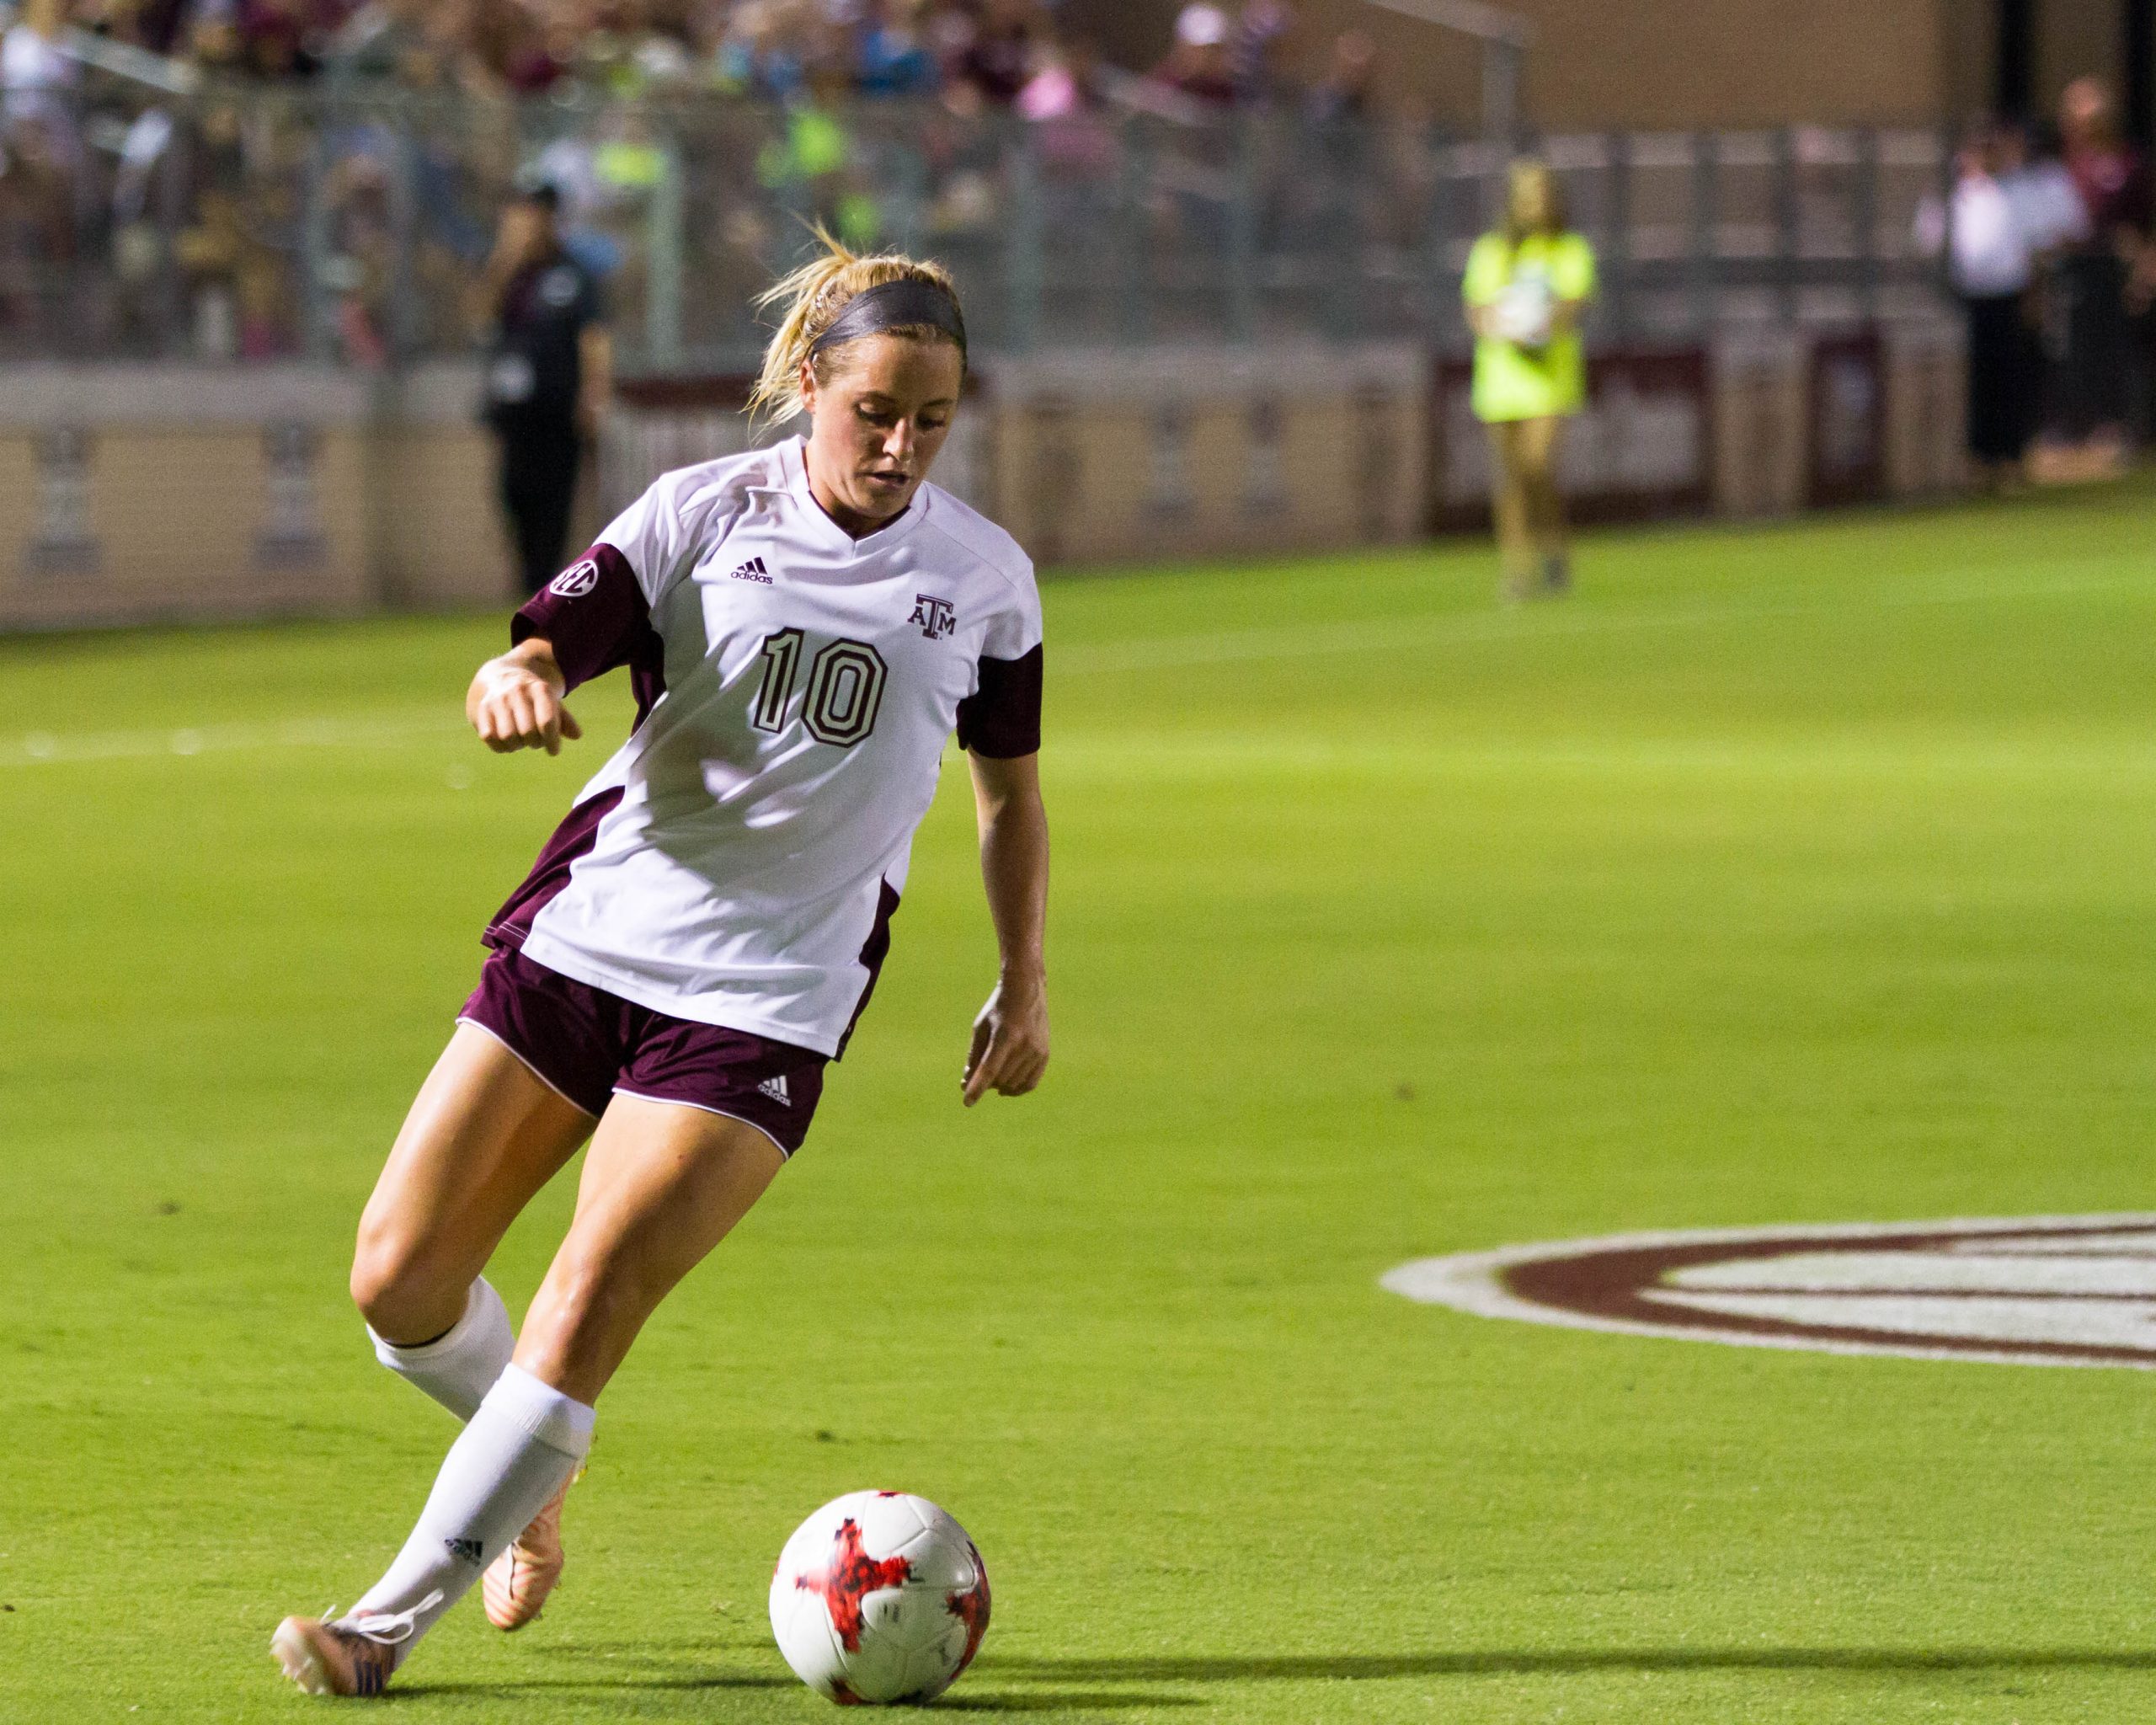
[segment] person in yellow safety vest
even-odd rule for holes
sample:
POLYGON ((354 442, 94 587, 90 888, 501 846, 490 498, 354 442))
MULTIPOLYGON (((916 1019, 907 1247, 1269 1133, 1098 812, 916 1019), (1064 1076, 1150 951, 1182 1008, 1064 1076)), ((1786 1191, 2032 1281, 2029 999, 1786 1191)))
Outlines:
POLYGON ((1571 580, 1568 530, 1556 472, 1563 421, 1586 405, 1586 381, 1580 319, 1595 290, 1595 259, 1588 240, 1568 228, 1560 188, 1546 163, 1523 158, 1510 164, 1505 215, 1498 228, 1481 237, 1471 250, 1461 288, 1467 320, 1476 337, 1471 399, 1474 412, 1488 427, 1493 463, 1493 507, 1503 569, 1502 595, 1512 601, 1568 590, 1571 580))

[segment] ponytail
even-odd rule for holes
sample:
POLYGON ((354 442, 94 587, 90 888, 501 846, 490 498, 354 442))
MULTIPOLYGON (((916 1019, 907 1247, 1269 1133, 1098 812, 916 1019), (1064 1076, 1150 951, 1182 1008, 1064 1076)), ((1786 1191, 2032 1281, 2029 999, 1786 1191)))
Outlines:
MULTIPOLYGON (((823 254, 787 274, 757 298, 760 308, 785 308, 767 348, 749 404, 751 411, 767 411, 782 419, 802 410, 802 367, 808 362, 820 383, 828 375, 823 368, 830 348, 811 353, 851 302, 866 291, 894 282, 917 281, 942 291, 957 308, 956 286, 942 265, 894 254, 858 256, 820 227, 814 230, 823 254)), ((947 330, 937 325, 905 323, 882 331, 911 339, 952 339, 947 330)), ((842 332, 832 348, 843 344, 848 332, 842 332)))

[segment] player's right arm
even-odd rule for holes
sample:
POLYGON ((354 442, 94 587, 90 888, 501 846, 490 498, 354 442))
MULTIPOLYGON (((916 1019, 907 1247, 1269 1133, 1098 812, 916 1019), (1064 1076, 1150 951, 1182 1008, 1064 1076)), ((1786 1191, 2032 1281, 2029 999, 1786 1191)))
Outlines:
POLYGON ((568 682, 549 639, 533 635, 482 665, 475 675, 467 696, 467 716, 483 741, 495 752, 505 753, 531 747, 544 748, 550 756, 558 754, 563 739, 580 739, 582 729, 564 704, 568 682))
POLYGON ((607 671, 635 663, 638 654, 659 649, 651 616, 669 573, 679 576, 689 569, 691 525, 682 506, 681 490, 706 467, 665 473, 611 522, 584 555, 521 605, 510 621, 511 649, 479 667, 467 695, 467 716, 483 740, 498 753, 537 747, 558 755, 562 740, 580 739, 582 729, 563 704, 567 694, 607 671))

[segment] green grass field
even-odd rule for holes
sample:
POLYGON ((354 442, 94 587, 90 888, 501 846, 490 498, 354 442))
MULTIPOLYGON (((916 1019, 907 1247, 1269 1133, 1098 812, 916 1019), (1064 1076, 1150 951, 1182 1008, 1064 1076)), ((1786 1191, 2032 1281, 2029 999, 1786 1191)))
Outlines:
MULTIPOLYGON (((570 1574, 543 1623, 511 1640, 463 1606, 406 1669, 397 1719, 790 1721, 825 1717, 771 1646, 763 1601, 773 1556, 802 1514, 844 1488, 897 1484, 945 1503, 979 1539, 995 1579, 995 1626, 955 1711, 1129 1721, 2128 1721, 2156 1712, 2156 1380, 2143 1374, 1783 1354, 1502 1324, 1406 1302, 1377 1278, 1417 1255, 1635 1228, 2156 1208, 2156 497, 2144 488, 1997 508, 1593 539, 1572 601, 1500 614, 1476 547, 1051 583, 1049 792, 1058 846, 1050 954, 1059 1055, 1037 1097, 960 1110, 958 1066, 993 963, 956 760, 922 836, 886 980, 802 1156, 739 1234, 662 1311, 602 1405, 592 1472, 569 1503, 570 1574)), ((458 729, 462 686, 502 628, 487 617, 0 644, 0 1719, 296 1720, 320 1709, 279 1682, 265 1643, 280 1615, 351 1602, 400 1541, 452 1428, 374 1364, 344 1290, 350 1236, 382 1155, 482 959, 477 932, 625 720, 623 690, 579 698, 592 740, 558 760, 490 757, 458 729)), ((565 1223, 564 1181, 511 1234, 494 1274, 518 1311, 565 1223)))

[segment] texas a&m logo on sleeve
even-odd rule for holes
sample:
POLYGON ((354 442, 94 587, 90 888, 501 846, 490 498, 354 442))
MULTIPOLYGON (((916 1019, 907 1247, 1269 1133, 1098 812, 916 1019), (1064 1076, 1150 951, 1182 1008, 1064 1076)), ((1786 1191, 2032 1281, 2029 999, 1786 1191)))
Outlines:
POLYGON ((954 632, 956 626, 955 609, 950 602, 937 596, 917 594, 910 622, 919 625, 925 638, 933 641, 946 638, 954 632))
POLYGON ((593 591, 598 584, 599 570, 595 560, 587 558, 577 563, 555 578, 549 585, 548 591, 555 595, 567 599, 581 597, 593 591))

